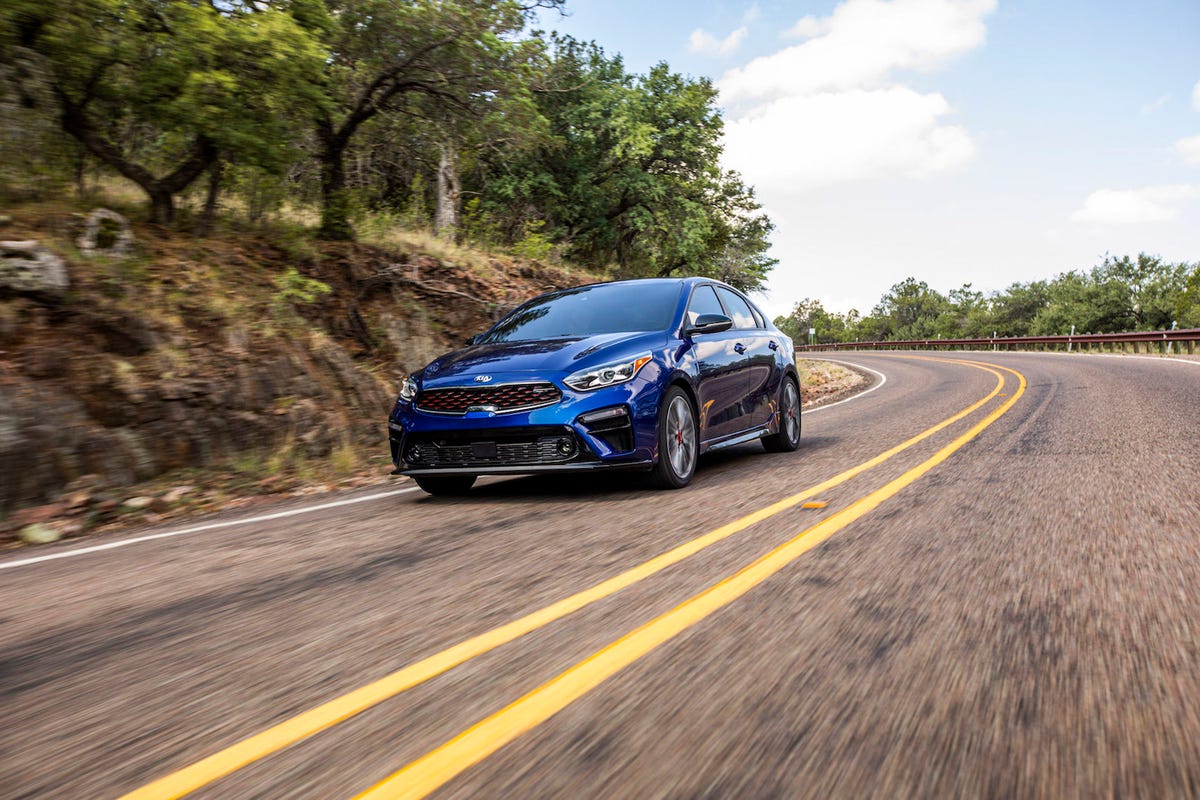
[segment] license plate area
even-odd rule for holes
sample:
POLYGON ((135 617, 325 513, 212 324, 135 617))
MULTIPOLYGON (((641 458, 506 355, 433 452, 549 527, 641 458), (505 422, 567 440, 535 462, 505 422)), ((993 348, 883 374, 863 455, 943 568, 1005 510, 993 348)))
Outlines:
POLYGON ((492 441, 482 441, 478 442, 472 442, 470 446, 473 459, 482 460, 494 460, 498 458, 498 450, 496 442, 492 441))

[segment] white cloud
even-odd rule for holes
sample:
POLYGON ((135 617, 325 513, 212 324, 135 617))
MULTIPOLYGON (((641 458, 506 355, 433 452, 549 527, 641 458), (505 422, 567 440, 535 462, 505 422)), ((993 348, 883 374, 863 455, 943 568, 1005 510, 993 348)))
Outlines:
POLYGON ((1178 139, 1174 144, 1175 151, 1183 158, 1185 163, 1196 166, 1200 166, 1200 135, 1178 139))
POLYGON ((748 25, 757 21, 761 15, 761 10, 758 3, 754 3, 743 13, 742 21, 744 25, 748 25))
POLYGON ((831 26, 831 17, 822 20, 810 15, 800 19, 790 28, 782 33, 782 37, 789 38, 811 39, 829 33, 831 26))
POLYGON ((1198 81, 1194 87, 1192 93, 1192 103, 1194 108, 1198 111, 1200 111, 1200 81, 1198 81))
POLYGON ((1164 107, 1169 102, 1171 98, 1169 94, 1161 96, 1152 102, 1143 104, 1140 112, 1144 115, 1148 115, 1153 113, 1164 107))
POLYGON ((697 29, 692 32, 689 38, 689 52, 723 56, 731 55, 738 49, 748 32, 747 27, 741 27, 731 33, 723 39, 719 39, 702 29, 697 29))
POLYGON ((805 16, 784 34, 806 40, 727 72, 718 83, 727 112, 725 161, 758 187, 790 193, 841 182, 889 176, 922 177, 963 166, 973 158, 977 150, 965 128, 945 123, 951 106, 939 92, 923 94, 900 83, 892 75, 901 70, 932 70, 985 43, 984 17, 995 9, 996 0, 843 0, 828 17, 805 16))
POLYGON ((1117 225, 1174 221, 1179 216, 1178 204, 1200 197, 1200 184, 1181 184, 1144 187, 1140 189, 1125 190, 1103 189, 1093 192, 1087 197, 1082 208, 1073 213, 1070 219, 1074 222, 1117 225))
POLYGON ((758 188, 788 193, 842 182, 884 176, 925 177, 934 173, 962 166, 974 157, 976 149, 965 128, 940 124, 940 119, 951 111, 941 94, 921 94, 903 86, 885 89, 834 92, 780 99, 756 110, 754 114, 726 123, 726 160, 758 188))
POLYGON ((930 70, 959 55, 981 46, 987 36, 983 18, 995 8, 995 0, 844 0, 827 19, 804 17, 788 33, 805 37, 809 40, 753 61, 724 75, 719 84, 725 104, 735 106, 818 92, 881 87, 887 83, 892 72, 901 69, 930 70))

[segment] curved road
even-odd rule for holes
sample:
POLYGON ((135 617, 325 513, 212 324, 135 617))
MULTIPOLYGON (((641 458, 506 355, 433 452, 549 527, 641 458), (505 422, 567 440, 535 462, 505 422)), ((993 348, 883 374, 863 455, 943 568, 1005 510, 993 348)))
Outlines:
POLYGON ((473 797, 994 797, 1197 796, 1200 783, 1200 363, 1077 355, 973 353, 969 354, 855 354, 845 359, 887 375, 881 386, 846 403, 805 412, 802 446, 795 454, 769 455, 752 445, 705 459, 687 491, 654 493, 625 478, 487 480, 464 500, 434 500, 400 482, 339 499, 360 501, 312 511, 303 503, 282 504, 270 518, 145 539, 143 531, 3 555, 0 567, 0 795, 7 798, 200 797, 212 798, 473 797))

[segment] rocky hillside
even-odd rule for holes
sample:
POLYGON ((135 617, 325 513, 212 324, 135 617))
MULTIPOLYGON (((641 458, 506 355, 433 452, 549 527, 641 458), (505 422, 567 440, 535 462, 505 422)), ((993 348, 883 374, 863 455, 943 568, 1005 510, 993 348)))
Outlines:
POLYGON ((458 262, 418 251, 316 242, 297 232, 249 230, 202 238, 127 223, 118 214, 84 214, 36 207, 11 210, 0 220, 0 516, 16 522, 15 509, 50 501, 77 485, 122 487, 183 467, 219 465, 252 453, 286 452, 319 460, 340 449, 385 451, 384 420, 401 377, 489 324, 503 310, 539 292, 595 278, 542 264, 475 255, 458 262))

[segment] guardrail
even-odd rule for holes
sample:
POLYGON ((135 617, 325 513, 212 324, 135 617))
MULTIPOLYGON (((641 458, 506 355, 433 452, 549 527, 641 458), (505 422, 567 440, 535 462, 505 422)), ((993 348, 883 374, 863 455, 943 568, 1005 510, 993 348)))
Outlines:
POLYGON ((895 349, 911 349, 1048 350, 1152 353, 1193 355, 1200 351, 1200 327, 1182 330, 1041 336, 996 337, 972 339, 929 339, 796 345, 796 351, 803 352, 830 350, 895 349))

